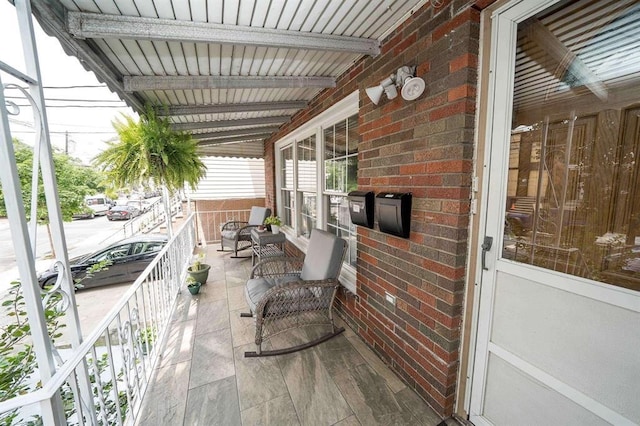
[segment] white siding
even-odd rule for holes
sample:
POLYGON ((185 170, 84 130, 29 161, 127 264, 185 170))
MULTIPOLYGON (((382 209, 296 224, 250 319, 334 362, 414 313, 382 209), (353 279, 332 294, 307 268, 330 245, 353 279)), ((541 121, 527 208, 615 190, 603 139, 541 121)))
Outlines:
POLYGON ((193 200, 212 200, 246 198, 265 198, 265 184, 264 159, 257 159, 218 157, 203 157, 202 159, 208 168, 206 177, 199 182, 196 192, 186 188, 185 193, 193 200))

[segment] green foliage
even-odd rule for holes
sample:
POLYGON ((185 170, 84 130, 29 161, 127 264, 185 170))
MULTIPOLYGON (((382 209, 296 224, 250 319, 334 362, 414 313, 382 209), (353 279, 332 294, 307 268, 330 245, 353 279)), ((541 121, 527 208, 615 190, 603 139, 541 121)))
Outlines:
POLYGON ((123 187, 127 186, 144 187, 151 183, 156 186, 165 185, 171 192, 182 188, 186 182, 194 190, 199 180, 206 175, 206 167, 197 153, 197 141, 192 138, 190 134, 173 130, 168 117, 159 117, 150 105, 137 123, 132 117, 122 114, 123 121, 117 120, 112 124, 120 137, 118 141, 110 142, 107 149, 95 157, 94 162, 107 173, 113 185, 123 187))
MULTIPOLYGON (((13 281, 7 299, 2 303, 6 316, 12 319, 9 323, 0 327, 0 401, 4 401, 32 390, 33 386, 29 385, 28 380, 35 370, 36 366, 36 360, 32 341, 30 335, 30 326, 27 320, 25 303, 20 282, 13 281)), ((60 330, 66 325, 59 323, 64 313, 57 308, 62 298, 59 294, 53 294, 47 301, 44 311, 47 330, 53 340, 61 336, 60 330)), ((0 413, 0 425, 22 423, 24 419, 19 419, 17 410, 10 412, 0 413)), ((38 388, 42 386, 39 381, 34 387, 38 388)))
POLYGON ((204 259, 204 255, 203 253, 199 253, 193 263, 191 269, 193 271, 198 271, 202 269, 202 264, 204 259))
POLYGON ((280 226, 282 225, 282 221, 281 220, 278 216, 271 215, 264 220, 264 225, 273 225, 280 226))
MULTIPOLYGON (((84 196, 104 190, 103 175, 91 168, 85 167, 75 160, 63 153, 54 152, 53 159, 62 216, 64 221, 71 221, 74 214, 81 212, 84 207, 84 196)), ((32 174, 33 150, 34 149, 14 138, 14 149, 16 161, 27 218, 30 220, 31 208, 32 174)), ((38 186, 37 211, 38 221, 42 223, 48 223, 48 215, 42 179, 40 175, 38 186)), ((7 216, 4 194, 0 186, 0 216, 7 216)))
MULTIPOLYGON (((41 383, 37 382, 35 386, 29 384, 29 380, 36 370, 37 362, 34 351, 22 288, 19 281, 14 281, 6 299, 2 304, 6 317, 13 319, 0 328, 0 402, 29 392, 41 387, 41 383)), ((59 309, 62 296, 56 292, 47 299, 44 308, 45 320, 48 334, 53 342, 62 335, 61 330, 65 325, 60 322, 65 312, 59 309)), ((114 386, 113 380, 101 380, 102 396, 108 421, 106 424, 116 424, 117 408, 112 393, 114 386)), ((0 413, 0 425, 24 424, 29 425, 42 425, 42 419, 37 415, 27 420, 20 418, 19 411, 15 410, 10 412, 0 413)), ((61 396, 66 418, 70 418, 75 414, 74 395, 68 383, 61 387, 61 396)), ((108 258, 91 266, 83 277, 75 282, 76 288, 82 287, 81 281, 106 268, 113 263, 108 258)), ((93 385, 107 368, 107 353, 95 363, 98 376, 90 373, 90 381, 93 385)), ((128 407, 125 391, 120 391, 118 395, 123 419, 128 407)), ((144 336, 149 346, 155 337, 155 329, 144 331, 144 336)), ((121 368, 116 378, 121 383, 124 374, 121 368)), ((92 386, 94 397, 98 398, 98 386, 92 386)), ((99 424, 103 426, 104 422, 100 419, 99 424)), ((89 359, 89 364, 94 361, 89 359)))

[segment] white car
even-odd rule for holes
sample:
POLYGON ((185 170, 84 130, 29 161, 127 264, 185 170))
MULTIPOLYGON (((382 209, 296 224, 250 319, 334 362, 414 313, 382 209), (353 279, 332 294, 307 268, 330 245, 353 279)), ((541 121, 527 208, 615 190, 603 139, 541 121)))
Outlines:
POLYGON ((105 196, 101 194, 97 194, 97 195, 85 197, 85 204, 93 211, 95 216, 102 216, 106 215, 107 211, 113 206, 112 200, 105 196))

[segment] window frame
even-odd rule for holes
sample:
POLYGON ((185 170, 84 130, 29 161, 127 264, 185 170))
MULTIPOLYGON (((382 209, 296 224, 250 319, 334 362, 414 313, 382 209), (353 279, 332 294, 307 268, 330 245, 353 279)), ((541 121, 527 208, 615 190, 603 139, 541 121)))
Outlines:
MULTIPOLYGON (((356 90, 327 110, 277 141, 274 145, 274 158, 275 168, 278 172, 275 176, 275 188, 277 208, 277 214, 281 216, 285 213, 281 194, 282 186, 282 177, 279 172, 282 167, 281 151, 288 147, 293 146, 294 172, 293 180, 295 187, 292 193, 297 194, 298 190, 297 169, 297 143, 315 134, 316 146, 317 175, 316 184, 316 195, 317 227, 327 230, 327 219, 325 213, 324 199, 325 191, 325 175, 324 160, 325 156, 324 129, 359 113, 359 91, 356 90)), ((306 254, 309 240, 300 234, 299 216, 300 212, 299 201, 296 196, 293 201, 294 205, 293 226, 283 226, 280 231, 285 233, 288 240, 306 254)), ((356 268, 344 262, 340 276, 340 282, 349 291, 356 294, 356 268)))

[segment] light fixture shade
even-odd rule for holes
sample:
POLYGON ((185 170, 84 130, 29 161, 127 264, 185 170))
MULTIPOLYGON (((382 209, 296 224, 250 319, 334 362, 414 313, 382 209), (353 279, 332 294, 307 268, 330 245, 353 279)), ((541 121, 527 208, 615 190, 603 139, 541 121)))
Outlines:
POLYGON ((410 77, 405 79, 401 90, 401 94, 403 99, 408 101, 416 99, 422 95, 424 91, 426 86, 425 82, 422 78, 418 77, 410 77))
POLYGON ((367 95, 375 105, 379 105, 378 104, 385 89, 381 86, 373 86, 375 87, 366 88, 365 92, 366 92, 367 95))

